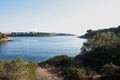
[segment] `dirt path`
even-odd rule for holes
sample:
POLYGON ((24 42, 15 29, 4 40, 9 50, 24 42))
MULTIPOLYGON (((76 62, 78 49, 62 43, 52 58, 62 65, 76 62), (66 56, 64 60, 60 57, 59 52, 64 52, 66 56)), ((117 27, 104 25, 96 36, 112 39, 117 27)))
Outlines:
POLYGON ((37 80, 64 80, 60 77, 55 73, 50 72, 49 70, 44 68, 38 67, 37 70, 37 76, 38 76, 37 80))

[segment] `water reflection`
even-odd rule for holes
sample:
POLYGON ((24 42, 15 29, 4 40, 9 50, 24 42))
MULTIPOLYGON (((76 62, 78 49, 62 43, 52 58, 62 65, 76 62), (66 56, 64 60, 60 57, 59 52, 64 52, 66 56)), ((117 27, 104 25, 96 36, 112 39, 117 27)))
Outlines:
POLYGON ((5 46, 7 43, 8 42, 0 42, 0 47, 5 46))

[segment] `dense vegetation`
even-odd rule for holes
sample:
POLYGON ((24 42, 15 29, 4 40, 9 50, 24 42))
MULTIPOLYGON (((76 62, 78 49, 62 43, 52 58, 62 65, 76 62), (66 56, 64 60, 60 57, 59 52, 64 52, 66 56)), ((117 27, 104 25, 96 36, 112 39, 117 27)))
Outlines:
POLYGON ((57 36, 75 36, 73 34, 61 33, 53 33, 39 32, 13 32, 9 34, 6 35, 13 37, 44 37, 57 36))
MULTIPOLYGON (((69 57, 65 55, 57 56, 56 56, 38 64, 39 66, 43 67, 47 68, 45 67, 53 68, 59 70, 60 74, 61 75, 63 76, 65 80, 119 80, 120 78, 120 36, 119 32, 120 26, 117 28, 112 28, 104 30, 97 31, 95 34, 91 35, 91 38, 89 35, 89 39, 83 44, 82 50, 80 54, 74 57, 69 57)), ((36 76, 36 73, 35 73, 37 66, 35 63, 29 62, 24 62, 22 59, 18 58, 18 59, 14 61, 2 62, 1 60, 0 65, 0 79, 3 80, 35 80, 36 76)), ((90 30, 87 32, 89 33, 95 32, 90 30)), ((15 34, 16 36, 16 33, 15 34)))
POLYGON ((16 59, 18 60, 12 61, 2 62, 1 60, 0 65, 0 80, 36 80, 36 74, 35 73, 37 66, 35 63, 31 62, 25 62, 20 58, 16 59))
POLYGON ((113 28, 106 29, 94 30, 89 29, 91 30, 87 30, 87 33, 84 35, 79 37, 82 38, 88 38, 86 39, 91 38, 97 34, 103 33, 104 32, 108 32, 113 33, 117 35, 119 35, 120 33, 120 26, 119 26, 116 28, 113 27, 113 28))
POLYGON ((92 50, 88 52, 83 52, 83 54, 81 55, 76 56, 76 58, 78 57, 79 59, 79 56, 81 60, 82 59, 84 64, 91 65, 94 67, 99 66, 100 68, 100 65, 105 65, 103 64, 111 63, 111 62, 117 65, 120 65, 119 62, 120 64, 120 58, 119 60, 120 54, 120 37, 119 37, 113 33, 102 33, 100 34, 98 36, 98 34, 93 37, 92 39, 88 39, 88 40, 85 44, 84 42, 84 46, 90 48, 88 47, 92 48, 92 50))
POLYGON ((6 37, 8 36, 0 32, 0 39, 4 38, 8 38, 6 37))
POLYGON ((60 55, 62 56, 56 56, 52 58, 50 58, 50 59, 45 61, 45 62, 40 63, 40 65, 44 65, 45 66, 47 64, 51 65, 55 67, 70 67, 68 66, 72 65, 72 58, 65 55, 60 55))
POLYGON ((63 55, 61 56, 57 56, 48 60, 44 62, 43 62, 45 66, 45 63, 51 66, 57 67, 61 68, 62 74, 65 78, 65 80, 88 80, 88 79, 92 80, 96 79, 103 80, 119 80, 120 76, 120 37, 117 35, 116 34, 107 32, 108 33, 103 33, 97 34, 92 38, 88 39, 87 42, 84 43, 84 49, 80 54, 73 58, 63 55), (90 51, 85 50, 88 48, 90 48, 90 51))
POLYGON ((26 36, 31 37, 35 36, 35 37, 39 36, 43 37, 41 36, 55 36, 55 34, 53 33, 49 33, 37 32, 13 32, 9 34, 6 35, 13 37, 25 37, 26 36))

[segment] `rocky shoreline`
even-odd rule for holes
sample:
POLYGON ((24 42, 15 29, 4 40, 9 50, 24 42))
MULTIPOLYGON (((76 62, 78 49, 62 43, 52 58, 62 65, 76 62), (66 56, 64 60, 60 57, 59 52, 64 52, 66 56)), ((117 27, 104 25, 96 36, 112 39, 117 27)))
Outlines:
POLYGON ((6 42, 14 40, 13 39, 9 37, 8 38, 4 38, 0 39, 0 42, 6 42))

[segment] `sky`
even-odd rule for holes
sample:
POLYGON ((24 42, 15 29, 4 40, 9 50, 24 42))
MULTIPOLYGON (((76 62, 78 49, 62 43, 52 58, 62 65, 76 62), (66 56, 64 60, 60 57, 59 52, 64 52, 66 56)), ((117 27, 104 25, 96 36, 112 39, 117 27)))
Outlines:
POLYGON ((116 26, 120 25, 120 0, 0 0, 0 32, 8 33, 11 32, 52 32, 71 33, 81 35, 83 34, 89 29, 95 30, 100 29, 112 27, 118 27, 116 26))

